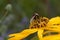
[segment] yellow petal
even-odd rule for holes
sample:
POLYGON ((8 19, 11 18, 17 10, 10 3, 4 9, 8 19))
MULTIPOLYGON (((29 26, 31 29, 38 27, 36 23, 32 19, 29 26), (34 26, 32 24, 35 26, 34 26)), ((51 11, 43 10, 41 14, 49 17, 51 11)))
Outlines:
POLYGON ((51 31, 60 32, 60 27, 57 26, 57 28, 47 27, 43 29, 45 29, 51 31))
POLYGON ((60 24, 60 17, 53 17, 55 18, 51 18, 47 24, 48 27, 58 24, 60 24))
POLYGON ((37 29, 27 29, 19 33, 14 34, 10 34, 9 37, 12 37, 7 40, 19 40, 24 38, 30 35, 30 34, 34 34, 33 33, 37 32, 37 29))
POLYGON ((43 39, 41 40, 60 40, 60 34, 56 35, 52 35, 43 37, 43 39))
POLYGON ((18 34, 19 33, 13 33, 15 34, 10 34, 9 37, 12 37, 18 34))
POLYGON ((39 28, 38 33, 39 40, 41 40, 43 36, 43 31, 44 30, 40 29, 39 28))
POLYGON ((55 18, 51 18, 47 24, 46 28, 47 27, 50 29, 48 30, 52 30, 59 31, 60 33, 60 17, 53 17, 55 18))

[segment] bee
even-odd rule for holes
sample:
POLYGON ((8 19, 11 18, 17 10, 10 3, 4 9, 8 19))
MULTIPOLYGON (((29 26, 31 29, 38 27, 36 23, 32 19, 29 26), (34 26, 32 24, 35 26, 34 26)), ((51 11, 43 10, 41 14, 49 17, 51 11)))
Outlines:
POLYGON ((32 29, 33 28, 38 28, 45 27, 49 20, 48 18, 44 17, 40 17, 38 13, 35 13, 31 19, 30 22, 30 27, 28 27, 32 29))

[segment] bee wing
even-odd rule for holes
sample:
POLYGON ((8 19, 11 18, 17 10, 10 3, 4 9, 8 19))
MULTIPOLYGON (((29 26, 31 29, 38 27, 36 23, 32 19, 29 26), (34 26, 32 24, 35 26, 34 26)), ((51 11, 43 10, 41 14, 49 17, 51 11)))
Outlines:
POLYGON ((31 23, 37 15, 38 16, 40 15, 38 13, 35 13, 31 19, 30 22, 31 23))

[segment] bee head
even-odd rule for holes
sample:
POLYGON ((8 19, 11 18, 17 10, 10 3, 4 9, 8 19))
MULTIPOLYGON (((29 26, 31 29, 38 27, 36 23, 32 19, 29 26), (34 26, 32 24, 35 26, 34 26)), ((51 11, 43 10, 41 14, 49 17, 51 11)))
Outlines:
POLYGON ((40 14, 36 13, 33 15, 33 19, 36 19, 34 20, 39 19, 39 15, 40 14))
POLYGON ((32 17, 30 21, 31 22, 33 21, 31 20, 35 20, 39 19, 39 14, 37 13, 35 13, 32 17))

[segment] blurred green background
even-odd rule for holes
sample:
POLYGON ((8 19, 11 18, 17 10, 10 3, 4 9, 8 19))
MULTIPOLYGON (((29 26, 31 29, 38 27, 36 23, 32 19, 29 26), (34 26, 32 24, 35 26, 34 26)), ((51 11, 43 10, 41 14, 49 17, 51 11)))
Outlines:
MULTIPOLYGON (((0 40, 8 40, 5 38, 8 38, 8 34, 13 33, 19 32, 27 28, 29 28, 29 22, 31 18, 34 13, 39 13, 40 16, 45 16, 51 18, 51 17, 60 16, 60 0, 0 0, 0 40)), ((24 40, 26 40, 30 39, 28 38, 26 39, 24 40)), ((37 40, 36 38, 35 40, 37 40)), ((33 37, 33 36, 32 35, 32 37, 33 37)))

